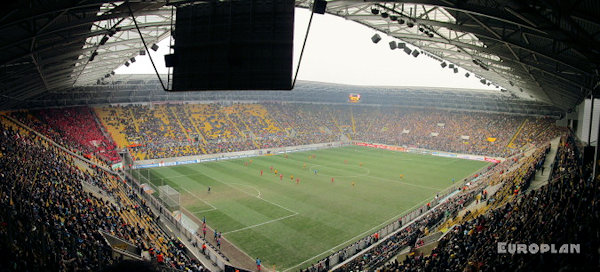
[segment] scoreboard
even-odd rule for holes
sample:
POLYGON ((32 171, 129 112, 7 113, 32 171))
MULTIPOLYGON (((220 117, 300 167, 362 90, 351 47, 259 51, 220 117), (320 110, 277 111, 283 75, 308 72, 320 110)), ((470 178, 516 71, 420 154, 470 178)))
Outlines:
POLYGON ((352 93, 354 94, 349 94, 348 98, 348 102, 352 103, 356 103, 360 102, 361 96, 360 94, 356 94, 352 93))

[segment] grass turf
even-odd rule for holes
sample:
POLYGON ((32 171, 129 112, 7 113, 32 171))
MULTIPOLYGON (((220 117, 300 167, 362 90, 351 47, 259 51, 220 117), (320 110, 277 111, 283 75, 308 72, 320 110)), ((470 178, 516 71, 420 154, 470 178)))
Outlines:
POLYGON ((289 153, 286 159, 283 155, 257 157, 215 162, 140 170, 137 174, 150 175, 150 179, 155 185, 168 184, 181 193, 181 205, 199 218, 206 216, 208 225, 224 233, 224 237, 253 257, 258 257, 270 266, 276 265, 278 270, 289 268, 298 269, 326 256, 342 247, 375 231, 417 205, 421 205, 452 184, 452 177, 459 181, 488 164, 483 162, 398 152, 354 146, 307 152, 289 153), (283 180, 269 170, 271 166, 283 175, 283 180), (206 191, 209 185, 212 192, 206 191), (296 178, 301 179, 297 185, 296 178))

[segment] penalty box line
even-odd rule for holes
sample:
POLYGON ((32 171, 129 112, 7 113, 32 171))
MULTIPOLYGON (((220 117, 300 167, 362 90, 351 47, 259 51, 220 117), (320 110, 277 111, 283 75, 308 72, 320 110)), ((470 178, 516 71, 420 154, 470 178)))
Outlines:
MULTIPOLYGON (((236 184, 251 187, 258 192, 258 195, 253 195, 232 185, 228 183, 223 182, 217 179, 212 179, 227 186, 250 196, 255 197, 263 201, 292 213, 292 214, 277 218, 257 224, 249 226, 239 229, 222 233, 225 234, 232 233, 244 230, 253 228, 267 224, 279 221, 295 216, 299 214, 298 212, 285 207, 281 205, 268 200, 263 198, 260 191, 253 186, 245 184, 241 184, 235 183, 236 184)), ((218 208, 209 203, 205 201, 192 192, 186 188, 182 186, 179 187, 183 189, 189 193, 194 197, 202 201, 212 207, 212 209, 194 212, 193 214, 215 210, 218 208)), ((194 174, 175 176, 173 177, 184 177, 196 175, 200 174, 199 172, 198 174, 194 174)), ((205 172, 203 175, 207 175, 205 172)))
MULTIPOLYGON (((212 179, 214 180, 225 185, 243 193, 255 197, 268 203, 274 205, 290 212, 298 214, 298 212, 294 211, 279 204, 270 201, 263 198, 261 195, 260 191, 258 190, 253 186, 245 184, 238 184, 240 185, 252 187, 260 193, 256 196, 248 193, 235 187, 228 183, 223 182, 217 179, 212 179)), ((218 209, 215 207, 211 204, 200 198, 195 194, 186 188, 180 185, 178 186, 183 189, 189 193, 196 198, 202 201, 210 206, 215 209, 218 209)), ((181 175, 165 177, 166 178, 188 177, 198 175, 208 175, 205 173, 197 173, 193 174, 181 175)))
POLYGON ((205 203, 206 204, 212 208, 200 211, 192 212, 194 213, 201 212, 205 212, 214 210, 218 210, 217 209, 215 206, 204 200, 191 191, 184 187, 180 185, 179 187, 187 192, 193 197, 205 203))
POLYGON ((295 216, 299 214, 299 213, 296 212, 296 213, 282 217, 267 221, 257 224, 249 226, 235 230, 226 232, 222 233, 224 234, 228 234, 237 232, 253 228, 257 227, 271 223, 279 221, 295 216))

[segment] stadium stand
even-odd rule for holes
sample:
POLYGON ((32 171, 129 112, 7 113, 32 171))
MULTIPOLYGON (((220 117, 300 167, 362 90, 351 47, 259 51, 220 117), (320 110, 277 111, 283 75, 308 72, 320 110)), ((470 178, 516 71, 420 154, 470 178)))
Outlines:
MULTIPOLYGON (((587 0, 567 1, 349 1, 301 0, 285 2, 312 13, 326 14, 369 28, 363 42, 374 43, 382 50, 402 48, 411 60, 433 62, 432 70, 418 71, 421 65, 382 57, 355 46, 361 44, 347 39, 321 40, 330 45, 342 44, 351 54, 340 54, 344 61, 306 63, 303 70, 337 84, 292 79, 293 91, 215 91, 165 92, 182 83, 195 84, 193 77, 180 82, 181 59, 199 60, 194 69, 244 66, 259 74, 250 79, 269 81, 258 58, 248 62, 239 56, 250 52, 242 39, 218 41, 228 54, 211 54, 219 65, 206 66, 207 60, 184 54, 181 41, 193 33, 182 30, 189 27, 184 10, 194 7, 206 11, 193 15, 210 20, 203 31, 226 34, 235 27, 260 25, 263 34, 274 29, 261 23, 271 6, 284 1, 7 1, 0 18, 0 79, 0 271, 240 271, 206 240, 211 254, 200 255, 193 241, 202 241, 192 225, 189 229, 136 181, 132 173, 118 169, 123 152, 128 166, 150 167, 199 161, 184 156, 220 154, 200 159, 228 159, 238 155, 221 153, 263 149, 287 154, 295 146, 319 143, 327 147, 363 142, 406 147, 418 154, 425 149, 444 151, 433 155, 456 156, 445 152, 472 154, 493 164, 435 194, 437 185, 427 199, 374 233, 373 229, 312 257, 292 267, 248 250, 239 252, 253 270, 276 271, 275 265, 286 271, 600 271, 600 180, 599 139, 597 112, 600 93, 600 2, 587 0), (463 76, 488 87, 474 89, 414 86, 385 86, 386 66, 402 64, 426 78, 426 85, 441 86, 450 79, 455 86, 463 76), (578 254, 500 254, 499 243, 581 245, 578 254), (162 67, 152 64, 155 75, 137 75, 144 58, 160 53, 168 49, 169 74, 161 76, 162 67), (335 76, 347 71, 329 63, 350 65, 376 74, 360 73, 360 78, 379 86, 355 86, 335 76), (106 237, 134 245, 136 253, 125 257, 106 237), (252 9, 235 8, 238 2, 252 3, 252 9), (385 65, 370 65, 362 59, 381 60, 385 65), (434 73, 441 67, 455 79, 434 73), (229 22, 218 25, 217 17, 229 22), (217 13, 220 8, 234 12, 217 13)), ((261 251, 304 250, 302 245, 287 241, 275 244, 257 244, 261 251)), ((238 230, 282 221, 295 215, 277 217, 277 207, 262 214, 267 220, 243 226, 238 230)), ((272 53, 283 43, 272 38, 264 40, 255 35, 250 42, 272 53)), ((265 191, 265 196, 292 199, 299 206, 311 198, 289 198, 283 191, 265 191)), ((278 231, 267 231, 243 237, 264 242, 278 231)), ((330 226, 321 233, 343 233, 344 223, 330 226)), ((396 68, 392 79, 409 79, 412 74, 396 68)), ((254 205, 231 193, 224 196, 246 207, 254 205)), ((299 16, 268 16, 270 21, 300 18, 301 12, 293 11, 299 16)), ((324 223, 296 216, 296 220, 315 225, 324 223)), ((290 223, 292 230, 312 230, 300 224, 290 223)), ((317 248, 325 239, 314 239, 307 246, 317 248)), ((392 201, 403 202, 401 194, 392 196, 392 201)), ((339 205, 356 214, 355 206, 339 205)), ((363 35, 349 27, 354 38, 363 35)), ((369 172, 363 178, 377 178, 369 172)), ((358 201, 359 194, 347 197, 358 201)))
MULTIPOLYGON (((549 261, 538 264, 522 258, 515 265, 489 253, 496 248, 491 239, 502 237, 507 241, 523 241, 526 237, 517 235, 516 229, 525 229, 531 241, 540 241, 542 234, 558 238, 550 241, 580 241, 572 237, 558 237, 556 224, 568 222, 550 218, 536 207, 548 201, 556 201, 562 205, 556 212, 566 215, 577 208, 593 209, 594 203, 583 203, 593 197, 573 202, 574 194, 565 194, 565 186, 580 196, 585 188, 593 193, 599 189, 581 178, 577 151, 571 136, 562 138, 550 184, 539 191, 525 193, 536 170, 540 168, 549 149, 548 140, 566 131, 554 128, 550 119, 481 113, 434 111, 406 108, 398 109, 338 106, 325 110, 320 105, 269 103, 265 104, 190 104, 107 106, 95 108, 94 112, 118 145, 127 148, 139 159, 245 150, 261 147, 284 146, 331 141, 344 137, 360 140, 476 154, 514 155, 503 162, 489 167, 478 179, 396 233, 381 241, 370 235, 361 240, 374 247, 336 269, 340 271, 357 271, 381 269, 385 271, 443 271, 467 267, 473 270, 485 270, 503 263, 510 270, 525 267, 536 269, 561 265, 560 261, 549 261), (405 249, 416 249, 431 232, 445 228, 449 230, 429 257, 412 253, 402 262, 388 262, 405 249), (480 198, 486 186, 499 185, 498 191, 486 201, 484 208, 458 217, 458 212, 480 198), (539 234, 524 224, 535 219, 519 220, 533 217, 540 222, 551 222, 539 234), (510 228, 499 228, 498 223, 510 218, 510 228), (464 134, 479 135, 465 140, 464 134), (436 137, 431 137, 431 131, 439 131, 436 137)), ((79 268, 96 270, 111 264, 110 253, 110 249, 99 234, 101 230, 131 242, 157 259, 158 253, 162 252, 160 259, 170 268, 202 271, 202 267, 182 253, 182 244, 167 235, 155 224, 153 214, 143 200, 129 188, 122 186, 120 178, 95 168, 81 167, 67 154, 4 118, 0 160, 4 169, 12 169, 2 174, 3 198, 3 221, 20 219, 19 228, 4 228, 2 233, 6 249, 16 253, 2 262, 27 269, 48 266, 64 271, 79 268), (80 180, 97 187, 114 201, 109 201, 82 190, 80 180), (40 255, 42 249, 49 246, 56 249, 53 255, 29 263, 28 258, 40 255), (23 201, 26 194, 39 197, 51 195, 48 200, 23 201), (32 236, 41 235, 38 229, 48 230, 54 238, 32 236), (18 169, 10 168, 18 159, 25 166, 18 169), (76 227, 69 223, 70 217, 79 220, 76 227), (29 216, 21 216, 24 210, 35 211, 29 216), (23 185, 10 184, 14 179, 23 185), (18 180, 17 176, 34 177, 18 180), (74 190, 79 193, 67 198, 74 190), (40 161, 53 161, 45 165, 40 161)), ((93 130, 90 108, 71 109, 11 112, 10 115, 59 143, 77 150, 91 150, 86 144, 96 133, 65 133, 69 128, 93 130)), ((323 271, 331 269, 327 257, 309 267, 305 271, 323 271)), ((340 261, 354 257, 341 250, 336 253, 340 261)), ((583 225, 584 231, 591 232, 591 227, 583 225)))
POLYGON ((55 108, 51 109, 16 112, 12 112, 10 115, 15 118, 35 129, 57 142, 71 147, 88 158, 94 156, 109 164, 117 163, 121 160, 115 149, 116 147, 111 138, 105 136, 95 118, 95 114, 91 111, 89 107, 75 107, 73 108, 55 108))
POLYGON ((183 245, 176 239, 168 236, 156 225, 154 217, 145 203, 129 188, 121 185, 119 178, 92 166, 84 166, 69 154, 8 120, 0 116, 0 127, 3 131, 0 135, 0 165, 3 170, 0 176, 1 195, 0 202, 2 208, 0 212, 0 246, 3 253, 0 262, 15 271, 39 271, 43 270, 62 271, 97 271, 112 264, 114 260, 110 248, 100 233, 102 231, 131 242, 141 250, 150 252, 151 258, 161 270, 168 269, 194 271, 204 271, 200 264, 183 254, 183 245), (82 182, 95 185, 103 191, 107 198, 101 198, 94 194, 83 189, 82 182))
POLYGON ((219 153, 255 149, 298 145, 336 141, 341 138, 454 152, 505 157, 516 153, 526 148, 528 144, 534 145, 555 137, 558 133, 551 119, 487 113, 383 107, 360 107, 345 105, 330 105, 326 107, 316 104, 266 103, 262 104, 176 104, 109 106, 95 108, 100 120, 121 147, 128 147, 136 160, 219 153))
MULTIPOLYGON (((115 151, 111 140, 104 137, 94 118, 93 112, 119 148, 127 148, 136 160, 229 152, 254 149, 318 143, 346 139, 464 153, 513 157, 488 169, 479 180, 441 204, 433 210, 374 247, 370 251, 340 267, 340 271, 371 270, 382 266, 401 251, 418 243, 432 230, 466 223, 508 203, 513 203, 521 191, 525 191, 531 178, 545 157, 548 147, 543 147, 528 155, 521 152, 543 144, 565 130, 556 129, 551 119, 487 113, 404 108, 337 105, 299 104, 292 103, 232 104, 175 104, 117 105, 97 107, 92 110, 86 107, 14 112, 10 115, 61 144, 91 156, 102 155, 106 158, 106 150, 115 151), (457 218, 457 212, 479 198, 486 185, 503 184, 484 209, 457 218)), ((164 253, 167 261, 179 255, 163 242, 169 240, 160 235, 162 231, 154 224, 151 213, 139 197, 121 186, 117 177, 92 169, 84 171, 77 169, 88 183, 100 188, 118 203, 115 212, 128 231, 115 232, 111 229, 111 233, 134 242, 140 248, 164 253)), ((308 271, 322 271, 330 268, 326 258, 309 267, 308 271)), ((190 263, 180 257, 174 263, 173 267, 184 267, 190 263)), ((363 239, 368 245, 379 242, 369 235, 363 239)), ((341 260, 352 257, 342 250, 337 253, 341 260)), ((58 152, 63 158, 67 155, 58 152)))

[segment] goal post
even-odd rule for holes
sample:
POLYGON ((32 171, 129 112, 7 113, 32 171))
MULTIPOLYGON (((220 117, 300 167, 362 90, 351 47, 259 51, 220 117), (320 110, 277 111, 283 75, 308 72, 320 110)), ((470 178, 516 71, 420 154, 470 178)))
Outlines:
POLYGON ((180 202, 180 193, 169 185, 161 185, 163 186, 158 186, 159 198, 162 202, 168 209, 172 211, 179 210, 180 202))

